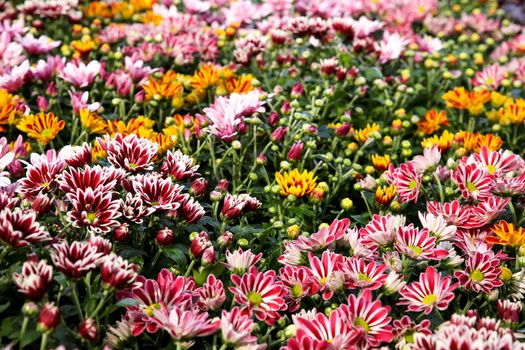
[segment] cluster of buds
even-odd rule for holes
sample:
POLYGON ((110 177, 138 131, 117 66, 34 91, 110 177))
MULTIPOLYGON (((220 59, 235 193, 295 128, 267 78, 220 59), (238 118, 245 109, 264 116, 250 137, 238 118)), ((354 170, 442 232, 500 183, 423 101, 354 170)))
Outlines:
POLYGON ((190 255, 193 260, 201 260, 202 265, 206 266, 215 263, 216 259, 215 254, 215 250, 212 244, 208 235, 204 230, 199 233, 195 232, 190 235, 190 240, 191 242, 189 250, 190 255))

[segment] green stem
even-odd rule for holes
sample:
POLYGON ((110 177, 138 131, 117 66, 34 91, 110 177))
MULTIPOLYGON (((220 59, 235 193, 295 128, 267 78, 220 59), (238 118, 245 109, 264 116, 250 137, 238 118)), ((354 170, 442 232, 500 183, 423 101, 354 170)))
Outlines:
POLYGON ((184 275, 184 277, 188 277, 194 266, 196 262, 196 260, 192 260, 186 271, 184 275))
POLYGON ((41 341, 40 350, 46 350, 47 341, 48 335, 47 331, 46 333, 43 333, 41 341))
POLYGON ((19 342, 19 349, 23 349, 23 345, 24 337, 27 326, 29 319, 27 316, 24 316, 24 317, 20 333, 19 342))
POLYGON ((3 261, 4 259, 8 254, 9 250, 10 249, 6 246, 5 245, 1 253, 0 254, 0 265, 3 261))
POLYGON ((518 222, 515 208, 511 200, 510 202, 509 200, 509 208, 511 212, 513 220, 514 225, 518 226, 518 222))
POLYGON ((72 298, 77 310, 77 312, 81 320, 85 319, 84 318, 80 304, 79 300, 78 295, 77 289, 76 282, 70 282, 70 283, 72 290, 72 298))
POLYGON ((444 203, 444 194, 442 185, 438 175, 435 171, 433 175, 433 176, 436 181, 438 187, 440 199, 440 203, 444 203))
POLYGON ((103 295, 99 302, 99 303, 91 315, 91 319, 92 318, 97 315, 100 310, 104 304, 105 304, 108 293, 108 289, 104 290, 103 295))

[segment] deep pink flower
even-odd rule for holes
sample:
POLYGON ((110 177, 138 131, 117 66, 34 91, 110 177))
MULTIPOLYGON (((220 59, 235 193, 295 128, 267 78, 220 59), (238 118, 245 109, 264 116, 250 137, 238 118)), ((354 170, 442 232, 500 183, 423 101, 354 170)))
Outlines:
POLYGON ((109 288, 120 290, 134 283, 138 275, 136 271, 136 266, 123 259, 123 258, 114 254, 110 254, 102 258, 100 268, 101 272, 100 274, 102 283, 109 288))
POLYGON ((289 312, 296 312, 300 307, 300 303, 302 298, 316 294, 318 290, 319 286, 312 273, 311 270, 303 266, 285 266, 279 270, 279 278, 282 282, 284 286, 288 289, 288 293, 285 298, 288 305, 289 312))
POLYGON ((99 333, 99 330, 93 318, 89 317, 81 322, 79 326, 79 333, 82 338, 88 341, 96 341, 98 337, 99 333))
POLYGON ((419 190, 421 185, 422 176, 416 172, 416 170, 413 164, 409 162, 401 164, 394 172, 393 177, 393 182, 397 189, 399 199, 403 202, 408 202, 412 201, 417 202, 419 194, 419 190))
POLYGON ((49 150, 46 154, 38 155, 34 153, 31 156, 31 165, 27 166, 26 176, 19 181, 20 185, 18 189, 25 197, 30 198, 35 197, 40 193, 47 192, 52 192, 56 189, 58 176, 63 170, 65 166, 65 162, 59 158, 55 150, 49 150))
POLYGON ((398 252, 416 260, 430 259, 435 260, 442 260, 448 256, 448 252, 443 249, 436 249, 436 237, 429 236, 429 232, 427 228, 419 229, 410 224, 409 226, 399 227, 396 235, 395 246, 398 252))
POLYGON ((296 141, 292 146, 289 151, 287 155, 288 160, 293 162, 297 161, 301 159, 302 152, 304 147, 304 143, 301 141, 296 141))
POLYGON ((311 270, 319 285, 319 288, 322 293, 323 300, 328 300, 333 296, 334 292, 343 288, 345 280, 345 276, 344 272, 340 270, 340 265, 343 260, 343 256, 327 250, 323 252, 321 259, 315 256, 311 252, 308 257, 311 270))
POLYGON ((388 275, 384 273, 387 268, 387 266, 383 264, 376 264, 374 261, 368 262, 358 257, 351 257, 343 261, 341 265, 341 269, 345 274, 346 283, 348 288, 366 288, 372 290, 380 288, 388 277, 388 275))
POLYGON ((44 35, 40 36, 38 39, 34 37, 32 33, 28 33, 18 42, 22 45, 29 55, 38 55, 46 53, 61 45, 61 41, 54 41, 50 38, 44 35))
POLYGON ((493 176, 489 173, 487 169, 483 168, 476 164, 461 164, 452 172, 452 180, 457 183, 463 197, 467 199, 478 200, 492 196, 491 192, 493 185, 493 176))
POLYGON ((60 317, 61 313, 59 308, 52 303, 47 302, 49 303, 45 303, 40 312, 38 317, 37 326, 38 329, 44 332, 52 331, 57 327, 60 322, 60 317))
POLYGON ((166 157, 163 163, 159 169, 164 173, 173 176, 176 181, 181 181, 189 179, 194 176, 199 174, 196 172, 200 166, 194 164, 194 160, 190 157, 184 154, 179 150, 172 152, 168 150, 166 157))
POLYGON ((62 79, 70 83, 74 86, 78 88, 85 88, 90 86, 93 84, 94 80, 101 70, 101 65, 97 60, 89 62, 86 66, 82 61, 69 62, 66 64, 62 71, 59 75, 62 79))
POLYGON ((287 292, 282 283, 276 279, 275 272, 272 270, 265 272, 259 272, 253 267, 241 277, 237 275, 231 275, 231 280, 236 287, 229 287, 230 292, 234 294, 234 299, 236 303, 243 306, 243 309, 248 312, 254 312, 257 319, 264 321, 269 325, 273 325, 281 316, 278 312, 286 310, 286 306, 284 298, 287 292))
POLYGON ((85 142, 79 146, 72 145, 68 145, 62 148, 59 153, 59 157, 65 161, 68 166, 73 167, 81 167, 91 162, 92 156, 92 146, 85 142))
POLYGON ((221 325, 221 332, 223 340, 225 343, 234 347, 249 347, 250 349, 259 350, 259 349, 255 347, 257 343, 257 337, 252 335, 252 327, 253 323, 252 318, 248 315, 244 314, 238 306, 234 306, 229 313, 227 310, 222 310, 220 325, 221 325))
POLYGON ((192 258, 198 260, 196 259, 200 259, 203 255, 205 250, 211 246, 212 246, 212 244, 207 233, 205 231, 201 231, 198 235, 191 239, 190 247, 189 251, 192 258))
POLYGON ((405 216, 388 214, 385 216, 374 214, 371 221, 363 228, 359 229, 359 234, 362 239, 361 243, 368 246, 386 246, 394 242, 398 228, 404 225, 406 220, 405 216))
POLYGON ((441 279, 441 274, 436 271, 434 267, 429 266, 424 273, 420 274, 419 281, 414 282, 406 286, 400 290, 401 298, 397 305, 407 305, 409 311, 416 312, 424 311, 425 314, 429 314, 435 308, 442 311, 447 309, 449 304, 455 297, 453 291, 457 288, 458 283, 452 284, 450 275, 441 279))
POLYGON ((213 274, 210 274, 202 287, 196 290, 200 297, 198 305, 201 309, 206 311, 210 310, 213 311, 219 309, 223 304, 226 300, 226 297, 222 281, 217 279, 213 274))
POLYGON ((178 341, 182 340, 186 340, 186 347, 192 345, 194 341, 188 340, 197 337, 204 337, 215 333, 220 327, 220 319, 210 319, 208 312, 199 313, 195 310, 186 310, 176 306, 170 309, 168 309, 162 304, 160 310, 154 309, 154 316, 162 329, 168 332, 172 338, 178 341))

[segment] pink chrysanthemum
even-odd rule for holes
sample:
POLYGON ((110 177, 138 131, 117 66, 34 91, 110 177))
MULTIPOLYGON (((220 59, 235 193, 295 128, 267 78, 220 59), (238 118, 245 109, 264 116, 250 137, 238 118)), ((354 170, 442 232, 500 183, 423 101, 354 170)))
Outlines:
POLYGON ((500 260, 496 257, 492 251, 479 252, 476 252, 465 261, 465 270, 455 272, 454 275, 459 281, 459 283, 467 289, 471 289, 478 293, 482 291, 485 293, 489 293, 498 287, 502 286, 503 282, 499 278, 501 271, 500 264, 500 260))

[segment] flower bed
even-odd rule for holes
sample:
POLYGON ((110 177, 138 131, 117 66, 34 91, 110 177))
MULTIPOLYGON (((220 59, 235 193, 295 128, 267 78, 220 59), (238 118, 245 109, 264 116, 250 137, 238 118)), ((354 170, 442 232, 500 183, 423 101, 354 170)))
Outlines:
POLYGON ((525 28, 508 20, 495 1, 379 0, 286 0, 246 1, 211 0, 51 1, 0 1, 0 344, 9 348, 254 349, 521 349, 525 284, 525 98, 525 28))

